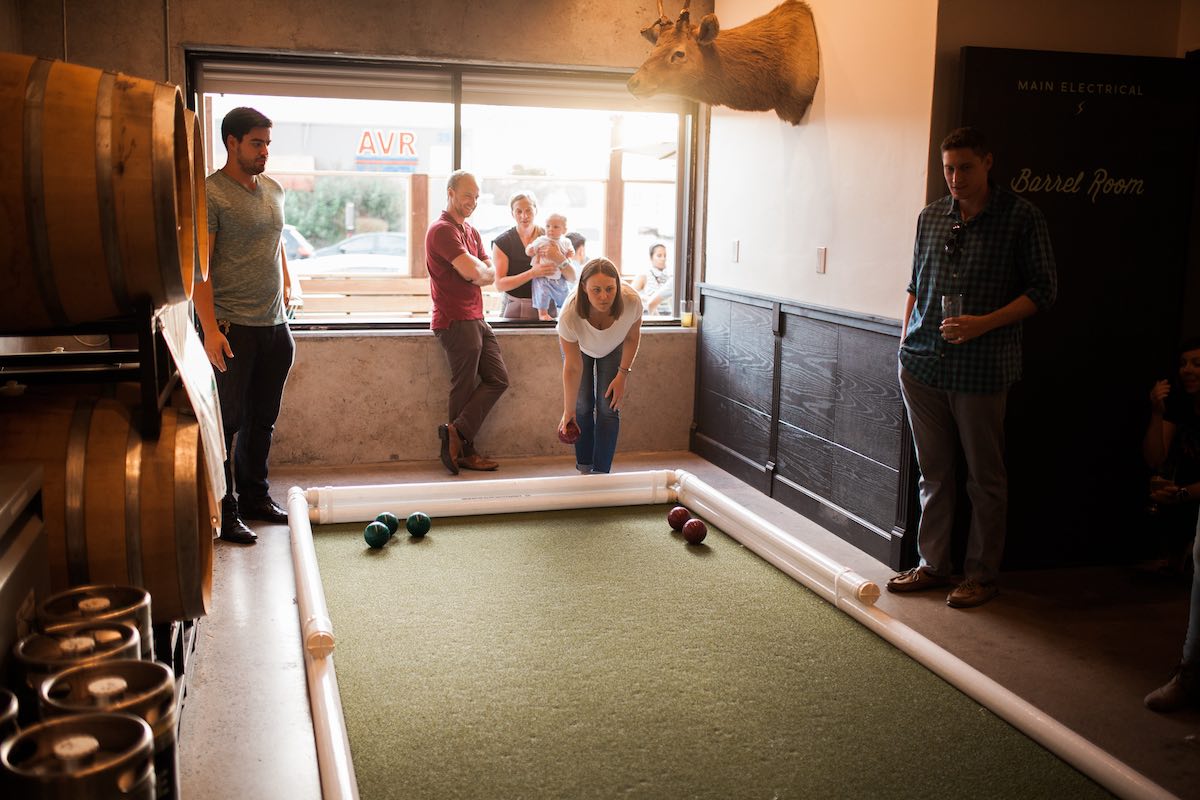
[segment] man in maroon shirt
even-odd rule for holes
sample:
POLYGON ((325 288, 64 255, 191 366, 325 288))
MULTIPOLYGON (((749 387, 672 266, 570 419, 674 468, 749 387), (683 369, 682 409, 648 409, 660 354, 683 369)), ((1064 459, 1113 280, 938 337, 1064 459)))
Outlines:
POLYGON ((451 373, 451 388, 449 396, 449 423, 438 426, 442 462, 451 474, 458 474, 460 469, 495 470, 499 464, 476 453, 473 441, 488 413, 508 386, 507 371, 494 333, 484 319, 481 287, 493 283, 495 275, 479 233, 465 221, 475 210, 480 193, 477 181, 470 173, 457 169, 447 181, 447 208, 428 229, 425 244, 433 307, 431 328, 446 353, 451 373))

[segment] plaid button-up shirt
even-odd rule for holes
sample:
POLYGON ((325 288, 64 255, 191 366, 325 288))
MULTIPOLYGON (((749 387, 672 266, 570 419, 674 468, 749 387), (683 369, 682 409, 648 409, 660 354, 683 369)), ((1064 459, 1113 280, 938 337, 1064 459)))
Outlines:
POLYGON ((942 319, 941 298, 944 294, 963 294, 963 315, 987 315, 1025 294, 1043 312, 1055 301, 1057 280, 1054 259, 1044 215, 1029 202, 992 184, 987 205, 977 216, 964 225, 957 204, 949 195, 927 206, 919 215, 914 250, 913 274, 908 290, 916 299, 899 357, 904 368, 920 382, 949 391, 982 393, 1000 391, 1021 377, 1021 323, 998 328, 962 344, 946 343, 939 330, 942 319))

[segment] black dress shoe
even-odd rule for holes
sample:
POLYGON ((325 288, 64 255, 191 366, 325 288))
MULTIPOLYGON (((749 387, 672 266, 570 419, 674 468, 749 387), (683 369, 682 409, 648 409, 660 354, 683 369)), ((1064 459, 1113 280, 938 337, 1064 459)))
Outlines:
POLYGON ((277 523, 287 523, 288 517, 286 510, 281 507, 268 496, 263 498, 253 499, 239 498, 240 518, 277 523))
POLYGON ((258 537, 236 514, 224 513, 222 520, 222 524, 219 538, 225 541, 240 544, 254 544, 258 537))
POLYGON ((441 441, 440 456, 441 461, 447 470, 452 474, 459 475, 459 468, 457 464, 457 455, 452 452, 450 425, 444 424, 438 426, 438 434, 441 441))

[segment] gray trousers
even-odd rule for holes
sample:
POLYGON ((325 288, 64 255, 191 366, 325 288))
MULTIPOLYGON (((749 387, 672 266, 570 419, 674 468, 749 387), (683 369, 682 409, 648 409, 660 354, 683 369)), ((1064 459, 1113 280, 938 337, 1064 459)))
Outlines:
POLYGON ((911 427, 921 475, 919 485, 922 512, 918 528, 918 549, 922 564, 938 575, 951 576, 951 539, 957 492, 957 450, 961 444, 967 467, 966 490, 973 506, 964 567, 965 578, 992 583, 999 573, 1007 525, 1007 474, 1004 459, 1004 422, 1008 389, 994 393, 949 392, 921 383, 900 366, 900 384, 911 427))
POLYGON ((474 454, 473 441, 489 412, 508 386, 508 377, 505 364, 496 338, 490 326, 481 320, 453 321, 448 328, 433 331, 445 352, 451 374, 451 388, 449 396, 449 419, 466 441, 465 454, 474 454))

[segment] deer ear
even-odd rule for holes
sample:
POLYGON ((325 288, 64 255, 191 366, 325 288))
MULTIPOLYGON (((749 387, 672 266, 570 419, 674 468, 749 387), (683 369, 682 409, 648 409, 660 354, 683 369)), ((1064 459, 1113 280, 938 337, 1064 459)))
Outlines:
POLYGON ((655 23, 641 30, 640 32, 651 44, 657 44, 659 36, 659 27, 657 23, 655 23))
POLYGON ((719 23, 715 14, 707 14, 702 19, 700 23, 696 40, 698 44, 705 45, 709 44, 715 39, 719 32, 719 23))

